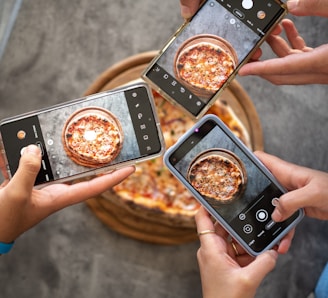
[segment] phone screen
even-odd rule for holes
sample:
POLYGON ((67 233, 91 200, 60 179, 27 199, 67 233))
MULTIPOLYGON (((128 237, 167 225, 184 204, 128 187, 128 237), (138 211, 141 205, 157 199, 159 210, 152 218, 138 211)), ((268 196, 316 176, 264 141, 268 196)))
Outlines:
POLYGON ((187 138, 173 148, 165 159, 166 164, 175 172, 179 173, 178 177, 196 196, 206 206, 210 208, 211 214, 237 235, 236 239, 245 244, 252 252, 259 253, 272 244, 273 240, 285 234, 288 227, 301 215, 297 212, 283 223, 272 222, 271 215, 274 209, 274 199, 280 197, 285 191, 272 177, 262 164, 257 162, 244 147, 232 134, 227 133, 227 129, 212 120, 208 120, 193 130, 187 138))
POLYGON ((280 18, 284 15, 285 11, 281 4, 273 0, 254 1, 250 0, 211 0, 205 2, 188 24, 176 35, 158 58, 153 61, 144 74, 144 77, 161 90, 167 98, 182 107, 196 118, 206 112, 209 103, 214 101, 219 90, 223 89, 228 80, 234 76, 238 68, 245 60, 256 46, 260 44, 266 34, 280 18))
POLYGON ((162 150, 162 140, 148 92, 144 86, 100 94, 52 108, 26 116, 3 122, 1 126, 1 135, 11 175, 17 170, 22 150, 31 143, 39 146, 42 152, 42 165, 36 180, 36 185, 74 176, 100 168, 117 165, 124 162, 133 161, 145 157, 160 154, 162 150))

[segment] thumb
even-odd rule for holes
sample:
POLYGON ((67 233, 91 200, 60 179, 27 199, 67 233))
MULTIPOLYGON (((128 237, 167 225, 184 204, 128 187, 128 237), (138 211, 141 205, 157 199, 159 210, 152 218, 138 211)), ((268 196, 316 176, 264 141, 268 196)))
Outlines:
POLYGON ((246 267, 248 271, 248 275, 254 284, 256 284, 256 288, 258 287, 267 274, 273 270, 276 264, 278 256, 278 253, 274 250, 269 250, 265 252, 256 257, 256 259, 246 267))
POLYGON ((286 194, 282 195, 276 203, 276 206, 271 216, 274 221, 279 222, 283 221, 287 219, 291 216, 298 210, 302 208, 306 207, 309 196, 308 191, 307 193, 306 187, 298 189, 286 193, 286 194))
POLYGON ((199 7, 201 0, 195 1, 184 0, 180 0, 181 16, 186 19, 191 18, 196 12, 199 7))
POLYGON ((287 6, 290 13, 297 16, 311 16, 309 15, 318 16, 328 16, 328 2, 325 0, 288 0, 287 2, 287 6))
POLYGON ((25 194, 29 194, 32 190, 34 186, 35 180, 40 169, 41 163, 41 152, 39 148, 35 145, 26 146, 22 152, 22 155, 20 160, 18 169, 9 183, 7 187, 13 189, 17 193, 21 195, 25 194))

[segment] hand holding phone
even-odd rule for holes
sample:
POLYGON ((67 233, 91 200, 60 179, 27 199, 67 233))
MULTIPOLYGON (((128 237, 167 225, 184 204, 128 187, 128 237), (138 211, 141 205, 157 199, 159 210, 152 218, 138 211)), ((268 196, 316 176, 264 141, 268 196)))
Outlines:
POLYGON ((197 119, 204 115, 209 108, 236 75, 240 67, 248 61, 276 25, 286 13, 285 5, 278 0, 266 0, 262 1, 246 0, 206 0, 194 16, 180 27, 146 69, 142 76, 151 86, 165 98, 181 108, 192 117, 197 119))
POLYGON ((248 253, 255 256, 277 244, 303 217, 303 210, 299 210, 286 220, 282 222, 275 222, 270 218, 275 206, 275 199, 287 192, 260 161, 256 157, 225 125, 217 116, 208 115, 203 118, 181 137, 177 143, 168 149, 164 156, 164 162, 175 177, 180 180, 195 197, 232 236, 248 253))
MULTIPOLYGON (((0 214, 0 242, 5 243, 6 252, 12 247, 13 243, 20 235, 34 226, 50 215, 68 206, 80 203, 88 199, 95 197, 119 183, 135 171, 133 167, 126 167, 105 175, 90 180, 77 183, 73 185, 62 184, 50 185, 40 189, 33 189, 36 177, 37 177, 41 163, 41 153, 39 148, 34 145, 28 145, 21 157, 19 166, 14 176, 10 181, 6 178, 0 189, 0 199, 1 203, 0 214)), ((0 167, 2 171, 2 159, 0 155, 0 167)))
POLYGON ((163 136, 160 127, 155 108, 151 91, 146 83, 135 83, 112 91, 108 91, 96 94, 38 111, 3 120, 0 124, 0 150, 5 161, 9 177, 13 176, 18 167, 20 157, 28 144, 36 144, 42 150, 42 165, 36 180, 36 185, 43 185, 56 182, 63 182, 83 177, 102 173, 156 157, 162 154, 164 150, 163 136))

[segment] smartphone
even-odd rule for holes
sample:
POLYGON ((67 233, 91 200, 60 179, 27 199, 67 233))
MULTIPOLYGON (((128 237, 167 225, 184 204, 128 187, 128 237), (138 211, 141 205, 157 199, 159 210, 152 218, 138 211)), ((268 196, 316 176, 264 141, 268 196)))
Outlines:
POLYGON ((277 244, 303 217, 303 210, 299 210, 284 222, 275 222, 270 218, 275 206, 276 199, 286 192, 265 166, 260 161, 228 128, 216 115, 206 115, 180 138, 176 144, 170 147, 164 155, 164 163, 176 178, 181 181, 192 194, 249 254, 255 256, 277 244))
POLYGON ((285 4, 277 0, 209 0, 203 2, 197 13, 183 24, 164 46, 142 74, 142 78, 167 100, 181 108, 194 119, 198 119, 204 114, 220 95, 223 90, 236 75, 240 67, 248 61, 255 51, 270 33, 275 26, 287 13, 285 4))
POLYGON ((6 164, 9 177, 13 176, 17 170, 22 151, 28 144, 36 144, 42 150, 42 165, 35 182, 35 186, 43 186, 50 183, 67 181, 79 178, 103 173, 162 155, 164 151, 164 140, 156 112, 151 90, 145 82, 139 82, 110 91, 107 91, 81 98, 48 108, 3 120, 0 124, 0 148, 2 157, 6 164))

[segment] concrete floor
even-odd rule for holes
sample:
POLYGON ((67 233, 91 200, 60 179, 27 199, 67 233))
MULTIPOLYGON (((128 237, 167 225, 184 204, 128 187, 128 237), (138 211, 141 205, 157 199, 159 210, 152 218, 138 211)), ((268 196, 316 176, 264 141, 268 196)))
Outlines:
MULTIPOLYGON (((0 118, 6 117, 80 97, 97 76, 111 65, 129 56, 147 51, 159 49, 181 23, 178 0, 141 0, 137 1, 87 0, 31 0, 24 1, 0 64, 0 118)), ((195 242, 174 246, 163 246, 140 242, 121 235, 109 229, 94 216, 84 203, 66 209, 52 216, 19 238, 10 254, 0 257, 0 289, 2 298, 17 297, 23 298, 64 297, 151 297, 155 298, 168 297, 201 297, 201 289, 196 254, 199 244, 195 242)), ((327 86, 318 85, 304 86, 274 86, 257 77, 237 78, 252 98, 260 116, 264 135, 266 151, 292 162, 328 172, 328 117, 327 86)), ((298 298, 307 297, 314 287, 323 267, 328 260, 328 223, 306 219, 298 226, 292 248, 288 254, 280 257, 277 267, 263 282, 256 297, 283 297, 298 298)), ((297 26, 310 47, 328 42, 327 19, 310 17, 296 19, 297 26)), ((269 57, 269 51, 265 46, 265 55, 269 57)))

